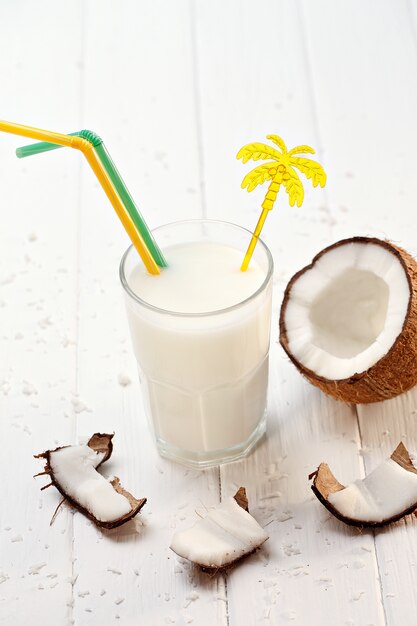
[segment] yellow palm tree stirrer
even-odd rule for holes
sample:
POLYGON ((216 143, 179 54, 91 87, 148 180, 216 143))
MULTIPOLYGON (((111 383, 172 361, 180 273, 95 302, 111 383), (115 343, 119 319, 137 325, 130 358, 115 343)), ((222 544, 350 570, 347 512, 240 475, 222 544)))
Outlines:
POLYGON ((304 197, 304 189, 298 174, 294 168, 298 170, 311 180, 314 187, 319 185, 323 188, 326 183, 326 174, 320 164, 313 160, 295 155, 306 153, 314 154, 315 150, 306 145, 298 146, 288 151, 282 138, 276 135, 268 135, 267 139, 271 140, 278 148, 275 148, 262 143, 255 143, 247 144, 239 150, 236 158, 245 163, 251 159, 255 161, 260 160, 273 159, 268 162, 255 168, 244 177, 241 187, 249 192, 253 191, 257 185, 262 184, 266 181, 271 181, 266 195, 262 205, 262 211, 241 266, 241 271, 246 271, 262 229, 268 213, 273 207, 282 184, 289 197, 289 205, 301 207, 304 197))

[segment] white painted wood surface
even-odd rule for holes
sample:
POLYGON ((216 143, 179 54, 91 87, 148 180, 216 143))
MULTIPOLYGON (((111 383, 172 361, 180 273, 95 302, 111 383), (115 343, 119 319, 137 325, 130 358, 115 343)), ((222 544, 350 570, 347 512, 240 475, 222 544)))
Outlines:
POLYGON ((403 439, 411 449, 417 450, 416 391, 389 402, 356 409, 329 399, 302 380, 277 344, 277 320, 282 291, 289 277, 324 246, 350 234, 372 234, 391 238, 415 254, 417 63, 417 5, 413 2, 271 0, 258 4, 244 0, 122 2, 92 0, 68 2, 5 0, 0 8, 0 118, 65 131, 91 128, 101 134, 152 227, 174 219, 208 216, 254 226, 263 191, 247 194, 239 189, 246 168, 233 159, 240 145, 275 131, 291 144, 311 143, 330 175, 325 191, 307 189, 304 207, 293 210, 282 200, 268 219, 265 235, 276 262, 268 436, 247 460, 208 471, 194 472, 157 457, 145 423, 118 279, 118 263, 128 241, 104 195, 80 155, 65 150, 18 162, 12 151, 24 141, 0 135, 0 413, 2 496, 0 508, 0 625, 17 626, 25 624, 94 626, 104 624, 253 626, 259 624, 412 626, 417 612, 417 526, 412 516, 384 531, 358 533, 331 518, 311 494, 306 475, 325 459, 344 483, 368 472, 403 439), (53 490, 39 491, 44 479, 31 480, 40 467, 31 455, 53 445, 81 441, 97 429, 115 431, 115 454, 106 471, 117 474, 133 493, 149 498, 138 523, 110 532, 99 532, 80 515, 62 508, 52 528, 48 524, 59 498, 53 490), (168 547, 173 531, 193 523, 197 506, 213 504, 241 484, 247 485, 252 512, 271 534, 265 548, 225 576, 209 577, 177 559, 168 547), (119 385, 119 374, 130 376, 131 385, 119 385))

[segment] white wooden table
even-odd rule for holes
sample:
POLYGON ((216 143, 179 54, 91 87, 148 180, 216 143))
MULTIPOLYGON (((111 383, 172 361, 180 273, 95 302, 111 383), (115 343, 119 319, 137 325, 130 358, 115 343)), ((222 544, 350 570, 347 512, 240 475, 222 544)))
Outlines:
POLYGON ((370 472, 403 439, 411 450, 417 450, 417 391, 375 406, 350 407, 326 397, 301 379, 277 343, 277 319, 282 292, 289 277, 323 247, 345 236, 367 234, 390 238, 416 254, 417 194, 417 5, 416 1, 288 0, 258 2, 222 0, 128 1, 76 0, 72 2, 3 0, 0 9, 0 118, 66 132, 89 128, 101 134, 151 226, 182 218, 217 217, 253 228, 264 191, 247 194, 239 188, 246 169, 234 159, 239 146, 272 133, 282 134, 289 144, 311 143, 329 174, 325 191, 307 189, 303 208, 292 210, 282 198, 267 221, 265 239, 274 252, 276 267, 268 435, 248 460, 203 472, 191 471, 158 457, 145 423, 118 278, 118 263, 128 241, 101 189, 79 154, 66 149, 18 162, 13 150, 26 142, 7 135, 0 136, 0 421, 1 446, 0 561, 0 623, 9 626, 186 625, 244 626, 293 623, 304 626, 414 626, 417 618, 417 522, 412 516, 384 530, 358 533, 332 518, 313 496, 306 475, 325 459, 343 483, 370 472), (96 430, 115 432, 115 453, 106 471, 117 474, 135 495, 149 497, 139 522, 111 532, 100 532, 83 517, 63 506, 53 526, 48 525, 59 498, 52 488, 40 493, 44 480, 31 478, 41 467, 32 455, 49 447, 82 441, 96 430), (195 522, 195 508, 216 503, 241 485, 247 486, 252 513, 271 533, 265 548, 224 576, 202 575, 168 549, 172 533, 195 522), (120 385, 119 375, 128 376, 132 384, 120 385))

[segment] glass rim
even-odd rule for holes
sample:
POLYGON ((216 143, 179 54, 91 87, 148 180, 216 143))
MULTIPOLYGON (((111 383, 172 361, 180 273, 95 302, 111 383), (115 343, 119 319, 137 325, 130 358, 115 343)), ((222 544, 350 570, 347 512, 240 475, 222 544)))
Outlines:
MULTIPOLYGON (((185 318, 200 318, 219 315, 235 310, 254 299, 266 288, 272 276, 274 268, 274 264, 272 254, 268 247, 261 238, 258 238, 258 245, 260 244, 265 251, 268 263, 268 269, 265 278, 259 287, 248 297, 230 306, 223 308, 204 312, 192 313, 188 312, 174 311, 153 305, 139 297, 131 288, 126 277, 125 270, 125 264, 130 252, 134 250, 133 244, 130 245, 122 256, 119 267, 119 277, 122 285, 126 293, 136 302, 149 310, 162 314, 185 318)), ((200 223, 231 226, 247 233, 251 236, 254 234, 251 231, 240 225, 222 220, 217 220, 201 218, 194 219, 180 220, 164 224, 152 229, 152 234, 156 234, 160 229, 181 224, 196 224, 200 223)))

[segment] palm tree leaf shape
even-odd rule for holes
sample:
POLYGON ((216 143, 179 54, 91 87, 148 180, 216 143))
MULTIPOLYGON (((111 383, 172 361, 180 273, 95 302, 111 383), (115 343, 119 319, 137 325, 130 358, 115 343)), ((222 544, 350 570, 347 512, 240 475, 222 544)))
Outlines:
POLYGON ((301 172, 309 179, 311 179, 314 187, 317 187, 317 185, 324 187, 327 177, 325 172, 321 165, 314 160, 296 157, 292 157, 290 160, 291 165, 296 168, 301 172))
POLYGON ((304 191, 302 183, 296 171, 291 167, 287 165, 286 170, 286 175, 284 174, 282 182, 289 197, 289 202, 290 206, 294 206, 295 203, 299 207, 301 207, 304 197, 304 191))
POLYGON ((272 180, 276 174, 276 162, 270 162, 259 166, 250 171, 244 178, 241 184, 243 190, 246 186, 249 193, 258 185, 263 183, 268 180, 272 180))
POLYGON ((293 148, 287 153, 289 157, 290 156, 298 154, 307 154, 307 153, 311 154, 315 154, 315 150, 309 146, 307 145, 301 145, 293 148))
POLYGON ((277 150, 265 144, 261 143, 251 143, 241 148, 238 153, 236 159, 242 159, 242 163, 246 163, 249 159, 253 159, 254 161, 261 160, 265 160, 271 158, 276 161, 280 161, 283 155, 277 150))
POLYGON ((307 145, 297 146, 288 151, 284 140, 277 135, 270 135, 266 137, 278 147, 276 149, 263 143, 249 143, 239 150, 237 157, 245 163, 251 159, 255 161, 271 159, 268 163, 257 166, 244 177, 241 187, 249 192, 253 191, 257 186, 270 181, 266 195, 262 204, 262 212, 257 223, 241 266, 241 271, 246 271, 265 222, 268 212, 273 209, 282 184, 288 196, 290 206, 301 206, 304 199, 304 189, 296 168, 310 180, 315 188, 318 184, 323 188, 327 178, 324 170, 320 164, 310 159, 302 157, 296 157, 297 154, 315 154, 314 149, 307 145))
POLYGON ((287 148, 285 143, 283 139, 280 137, 276 135, 269 135, 268 134, 267 139, 269 139, 278 146, 281 150, 283 154, 287 154, 287 148))

